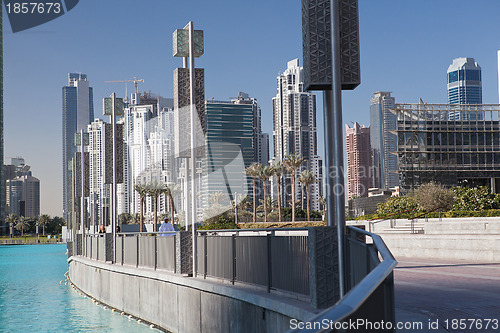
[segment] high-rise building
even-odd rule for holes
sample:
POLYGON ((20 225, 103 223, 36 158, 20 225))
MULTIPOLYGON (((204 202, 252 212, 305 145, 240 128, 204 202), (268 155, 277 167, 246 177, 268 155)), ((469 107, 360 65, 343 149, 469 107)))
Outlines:
POLYGON ((204 199, 207 200, 212 193, 220 192, 224 195, 225 203, 229 205, 229 200, 234 200, 235 193, 242 197, 251 194, 251 179, 245 173, 245 168, 249 166, 255 161, 253 144, 254 140, 254 130, 253 126, 254 112, 254 103, 239 103, 235 101, 207 101, 205 106, 206 138, 206 157, 204 161, 203 172, 205 180, 203 184, 204 199))
POLYGON ((431 181, 450 187, 465 184, 469 186, 488 186, 497 193, 500 191, 500 152, 498 148, 500 144, 500 106, 496 104, 467 105, 433 104, 418 104, 397 104, 393 111, 397 116, 397 126, 400 188, 402 192, 408 192, 431 181), (475 121, 469 121, 471 113, 479 115, 475 121), (449 116, 458 112, 463 114, 456 117, 449 116))
POLYGON ((62 109, 62 135, 63 157, 63 216, 68 222, 72 205, 72 172, 71 161, 77 149, 75 145, 74 136, 78 131, 87 129, 87 127, 94 118, 93 97, 93 89, 89 85, 86 74, 76 73, 69 73, 68 78, 68 86, 64 86, 62 89, 63 104, 62 109))
POLYGON ((266 133, 262 133, 261 120, 261 109, 257 102, 257 99, 249 97, 249 95, 243 92, 239 92, 237 98, 231 100, 232 103, 237 104, 247 104, 252 105, 253 113, 253 144, 252 142, 253 150, 254 162, 265 165, 268 165, 269 159, 269 135, 266 133))
POLYGON ((40 183, 38 179, 32 176, 29 166, 25 165, 24 159, 19 157, 11 159, 11 165, 7 165, 5 166, 8 171, 9 177, 6 181, 6 214, 14 214, 20 216, 37 218, 40 214, 40 183))
POLYGON ((347 165, 348 198, 365 197, 368 195, 368 190, 371 186, 371 157, 370 134, 370 127, 361 126, 356 122, 351 129, 347 124, 346 127, 346 143, 347 165))
POLYGON ((447 71, 447 78, 448 100, 448 104, 482 104, 482 98, 481 68, 473 58, 455 58, 447 71))
POLYGON ((395 114, 391 112, 395 107, 395 98, 391 96, 391 92, 374 92, 370 107, 370 143, 372 151, 373 179, 373 188, 389 189, 398 186, 398 177, 397 143, 395 132, 397 125, 395 114))
MULTIPOLYGON (((274 161, 283 161, 287 155, 292 154, 300 155, 306 161, 296 173, 296 187, 297 199, 305 203, 306 197, 298 178, 299 174, 306 169, 310 170, 316 177, 318 181, 310 186, 311 208, 319 211, 319 199, 321 188, 322 175, 321 170, 322 163, 320 158, 317 154, 316 104, 316 96, 312 93, 304 91, 303 75, 303 67, 299 67, 299 60, 295 59, 288 62, 286 70, 277 77, 277 93, 273 100, 273 127, 274 161)), ((285 195, 283 202, 286 206, 291 198, 290 180, 286 178, 283 183, 284 191, 281 192, 285 195)))
MULTIPOLYGON (((140 196, 134 188, 136 184, 142 184, 153 181, 169 184, 178 183, 178 163, 174 155, 174 126, 173 99, 154 97, 143 98, 137 94, 133 94, 130 104, 125 107, 123 120, 124 126, 124 184, 118 187, 118 213, 127 212, 133 214, 140 212, 140 196), (151 179, 153 172, 155 177, 162 179, 151 179)), ((153 200, 146 200, 145 214, 147 215, 153 212, 153 200)), ((158 204, 160 213, 166 213, 166 204, 162 195, 158 204)))

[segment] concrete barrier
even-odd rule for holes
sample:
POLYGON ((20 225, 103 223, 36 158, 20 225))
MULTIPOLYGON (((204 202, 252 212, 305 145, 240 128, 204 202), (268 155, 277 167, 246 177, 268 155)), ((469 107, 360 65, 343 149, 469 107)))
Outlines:
POLYGON ((111 307, 149 322, 171 332, 283 332, 290 329, 290 319, 306 320, 319 312, 306 302, 243 286, 234 286, 214 281, 188 277, 163 271, 110 264, 80 257, 70 257, 69 262, 69 278, 74 285, 88 295, 111 307))
POLYGON ((380 234, 380 235, 396 259, 400 257, 428 258, 449 259, 461 259, 479 261, 496 262, 500 261, 500 235, 468 235, 464 234, 450 235, 405 234, 380 234))

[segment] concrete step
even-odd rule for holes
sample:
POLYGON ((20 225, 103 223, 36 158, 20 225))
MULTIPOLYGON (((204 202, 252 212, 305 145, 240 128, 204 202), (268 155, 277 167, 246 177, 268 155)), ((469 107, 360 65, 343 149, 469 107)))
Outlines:
MULTIPOLYGON (((394 228, 383 229, 382 233, 412 233, 412 230, 411 226, 397 226, 394 228)), ((417 233, 422 234, 424 233, 424 229, 422 225, 422 227, 415 226, 413 229, 414 232, 417 233)))

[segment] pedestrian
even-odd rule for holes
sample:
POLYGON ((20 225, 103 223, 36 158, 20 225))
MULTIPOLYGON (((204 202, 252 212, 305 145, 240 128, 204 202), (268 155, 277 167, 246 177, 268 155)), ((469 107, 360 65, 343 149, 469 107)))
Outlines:
POLYGON ((171 236, 175 234, 175 230, 173 226, 169 221, 168 217, 166 217, 160 226, 159 230, 160 232, 164 232, 168 231, 168 233, 160 233, 160 236, 171 236))
POLYGON ((102 223, 99 228, 99 234, 103 234, 106 233, 105 227, 102 223))

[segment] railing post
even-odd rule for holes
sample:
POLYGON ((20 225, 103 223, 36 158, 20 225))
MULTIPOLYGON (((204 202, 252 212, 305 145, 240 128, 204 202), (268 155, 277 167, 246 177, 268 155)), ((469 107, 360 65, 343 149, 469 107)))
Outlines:
POLYGON ((231 281, 233 285, 234 285, 236 278, 236 234, 234 234, 230 237, 232 237, 232 279, 231 281))
POLYGON ((136 249, 137 247, 136 256, 136 267, 140 266, 139 265, 139 259, 140 253, 139 255, 140 249, 140 234, 138 234, 136 238, 137 239, 136 244, 137 244, 136 249))
POLYGON ((154 270, 158 269, 157 268, 157 261, 158 263, 157 256, 158 252, 157 251, 157 234, 155 234, 154 237, 154 270))
POLYGON ((267 289, 268 293, 270 293, 272 285, 272 254, 271 249, 272 243, 272 239, 274 232, 271 233, 273 234, 268 234, 267 237, 267 264, 268 262, 267 268, 268 272, 267 277, 267 289))
POLYGON ((204 263, 204 279, 206 279, 207 273, 207 233, 204 233, 204 244, 203 248, 204 258, 203 257, 204 263))

